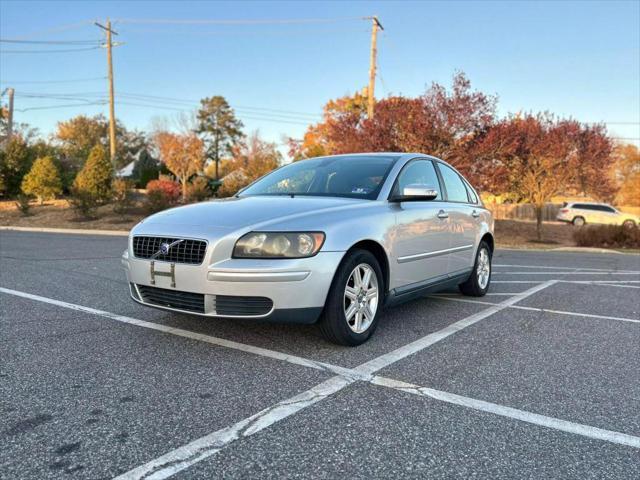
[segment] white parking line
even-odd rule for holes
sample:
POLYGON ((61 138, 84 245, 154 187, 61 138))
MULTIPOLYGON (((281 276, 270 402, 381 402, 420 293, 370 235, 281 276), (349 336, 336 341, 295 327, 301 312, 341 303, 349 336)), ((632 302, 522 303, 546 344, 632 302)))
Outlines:
POLYGON ((356 380, 335 376, 300 394, 278 403, 232 425, 195 440, 147 463, 116 477, 115 480, 152 479, 156 480, 165 479, 217 453, 227 445, 241 438, 250 436, 289 416, 293 415, 303 409, 308 407, 341 390, 356 380))
POLYGON ((378 385, 421 396, 432 398, 436 400, 494 414, 528 423, 587 437, 636 448, 640 448, 640 438, 630 435, 546 416, 468 397, 411 384, 376 375, 371 381, 372 384, 378 385))
MULTIPOLYGON (((564 315, 601 319, 611 320, 635 323, 640 323, 640 320, 631 318, 610 316, 558 310, 549 309, 516 305, 511 305, 507 308, 521 310, 541 312, 564 315)), ((432 298, 468 303, 484 305, 500 305, 500 304, 478 300, 467 299, 453 296, 437 295, 431 295, 432 298)), ((518 297, 518 301, 522 299, 518 297)), ((514 295, 519 297, 519 294, 514 295)))
POLYGON ((595 268, 573 267, 546 266, 542 266, 505 264, 493 264, 493 267, 520 268, 527 268, 543 270, 549 269, 552 270, 566 270, 583 271, 606 272, 616 272, 633 273, 640 274, 640 271, 630 270, 621 270, 601 269, 595 268))
POLYGON ((536 283, 534 284, 542 283, 542 280, 493 280, 493 277, 491 280, 491 284, 529 284, 536 283))
POLYGON ((640 276, 640 272, 616 271, 605 272, 597 271, 592 272, 582 271, 564 271, 542 272, 499 271, 493 271, 492 274, 509 275, 605 275, 609 276, 616 275, 627 275, 640 276))
POLYGON ((330 372, 345 376, 349 376, 349 369, 292 355, 285 353, 244 344, 208 335, 177 328, 124 316, 101 310, 23 292, 0 287, 0 292, 65 308, 108 318, 123 323, 151 329, 165 333, 212 344, 223 347, 241 351, 293 364, 330 372))

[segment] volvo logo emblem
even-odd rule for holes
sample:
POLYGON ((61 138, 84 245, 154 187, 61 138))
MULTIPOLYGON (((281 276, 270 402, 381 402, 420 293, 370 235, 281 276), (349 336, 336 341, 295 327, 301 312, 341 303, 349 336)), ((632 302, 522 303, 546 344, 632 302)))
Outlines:
POLYGON ((165 242, 161 243, 159 250, 152 255, 150 259, 154 259, 161 255, 167 255, 172 247, 184 241, 185 240, 181 239, 170 243, 165 242))

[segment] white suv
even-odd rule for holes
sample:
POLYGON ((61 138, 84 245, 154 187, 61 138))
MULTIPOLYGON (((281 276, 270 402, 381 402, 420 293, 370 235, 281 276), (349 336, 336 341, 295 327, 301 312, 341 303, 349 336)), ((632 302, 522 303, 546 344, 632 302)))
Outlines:
POLYGON ((629 228, 633 228, 640 223, 640 217, 632 214, 621 212, 615 208, 607 204, 597 203, 571 202, 569 203, 565 202, 559 211, 557 216, 557 220, 571 223, 576 226, 581 226, 586 223, 597 224, 622 225, 629 228))

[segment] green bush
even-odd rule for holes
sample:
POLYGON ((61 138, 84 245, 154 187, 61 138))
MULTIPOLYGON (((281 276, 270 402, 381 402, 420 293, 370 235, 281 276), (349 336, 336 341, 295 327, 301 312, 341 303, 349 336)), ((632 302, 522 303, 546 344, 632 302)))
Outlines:
POLYGON ((621 226, 607 225, 587 225, 577 229, 574 233, 574 239, 578 246, 589 247, 612 248, 640 248, 640 228, 635 227, 629 228, 621 226))
POLYGON ((209 186, 209 183, 207 179, 203 177, 196 177, 188 184, 187 189, 187 197, 189 201, 194 202, 198 202, 203 201, 212 196, 212 192, 209 186))
POLYGON ((62 193, 62 182, 58 171, 51 157, 45 156, 36 160, 28 173, 24 177, 22 181, 21 187, 23 194, 36 196, 41 204, 46 200, 49 200, 62 193))
POLYGON ((69 202, 72 208, 80 220, 89 220, 97 217, 97 208, 99 204, 98 199, 90 192, 81 189, 73 188, 71 192, 71 197, 69 198, 69 202))
POLYGON ((145 205, 145 209, 148 214, 153 214, 171 207, 174 203, 166 193, 166 192, 160 189, 155 189, 148 192, 146 199, 145 205))
POLYGON ((15 137, 2 148, 0 150, 0 173, 2 190, 0 192, 8 196, 13 196, 19 194, 23 177, 29 172, 33 161, 33 154, 26 142, 19 137, 15 137))
POLYGON ((85 196, 92 197, 97 203, 106 203, 111 199, 112 193, 113 167, 103 146, 97 144, 91 151, 84 166, 75 179, 73 188, 76 197, 80 191, 85 196))
POLYGON ((113 181, 112 185, 114 206, 113 209, 115 213, 122 215, 126 213, 132 207, 134 202, 133 195, 133 182, 129 180, 118 178, 113 181))
POLYGON ((31 198, 29 195, 19 194, 15 203, 22 216, 28 216, 31 214, 30 211, 31 206, 30 203, 31 198))

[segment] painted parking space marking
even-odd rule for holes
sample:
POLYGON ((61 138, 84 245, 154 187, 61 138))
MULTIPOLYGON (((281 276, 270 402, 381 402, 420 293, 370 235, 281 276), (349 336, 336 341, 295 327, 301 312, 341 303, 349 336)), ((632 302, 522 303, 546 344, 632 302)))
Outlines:
MULTIPOLYGON (((507 308, 513 309, 548 313, 564 315, 600 319, 620 321, 634 323, 640 323, 640 320, 631 318, 601 315, 559 310, 541 308, 516 305, 511 305, 507 308)), ((431 295, 432 298, 453 301, 483 305, 498 305, 500 304, 485 301, 469 299, 451 295, 431 295)), ((514 294, 514 296, 518 296, 518 294, 514 294)))
POLYGON ((337 375, 308 390, 276 404, 230 426, 207 435, 169 452, 118 477, 122 480, 127 479, 149 478, 160 479, 167 478, 215 454, 227 445, 258 432, 336 393, 359 380, 438 399, 450 403, 554 429, 611 442, 640 448, 640 438, 632 436, 553 418, 504 406, 393 380, 374 375, 379 370, 420 351, 479 321, 505 309, 510 308, 638 322, 639 320, 540 309, 515 305, 520 301, 560 281, 556 279, 542 282, 527 281, 502 283, 536 283, 533 287, 521 293, 505 294, 511 297, 500 303, 495 303, 440 296, 434 298, 482 304, 489 308, 465 318, 442 329, 365 363, 353 369, 349 369, 288 354, 157 324, 15 290, 0 288, 0 292, 108 318, 118 321, 246 352, 306 367, 330 372, 337 375))
MULTIPOLYGON (((416 341, 367 362, 352 370, 356 373, 348 379, 336 376, 322 383, 322 397, 313 402, 306 404, 300 403, 300 398, 317 395, 311 389, 296 396, 276 404, 278 415, 269 415, 267 420, 263 422, 263 428, 286 418, 341 390, 354 382, 356 377, 369 382, 377 371, 418 352, 483 319, 506 308, 515 301, 521 300, 508 299, 504 302, 461 320, 437 332, 427 335, 416 341), (295 405, 293 409, 282 409, 281 405, 295 405), (328 384, 330 389, 324 389, 328 384)), ((186 468, 219 452, 222 448, 219 444, 221 434, 225 440, 224 447, 243 437, 236 433, 241 431, 257 416, 253 416, 239 422, 228 428, 235 434, 224 436, 225 429, 195 440, 189 444, 174 450, 118 477, 117 480, 151 479, 158 480, 165 479, 186 468), (182 460, 186 454, 189 460, 182 460)), ((530 289, 528 295, 532 295, 556 283, 551 280, 530 289)), ((256 432, 252 430, 245 437, 256 432)), ((267 413, 270 408, 262 411, 267 413)))
POLYGON ((574 267, 547 266, 533 265, 526 265, 504 264, 493 264, 493 267, 503 268, 527 268, 543 270, 567 270, 582 271, 605 272, 619 272, 640 274, 640 271, 632 270, 624 270, 602 269, 596 268, 574 267))
POLYGON ((347 376, 349 375, 349 369, 326 363, 312 360, 285 353, 240 343, 221 338, 163 325, 84 306, 74 304, 41 296, 0 287, 0 293, 3 293, 65 308, 111 319, 126 324, 138 326, 181 337, 204 342, 219 346, 274 359, 297 365, 347 376))
POLYGON ((640 449, 640 437, 630 435, 555 418, 476 399, 412 384, 376 375, 369 383, 381 386, 465 407, 494 414, 528 423, 608 442, 632 447, 640 449))

